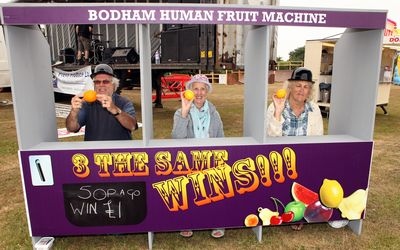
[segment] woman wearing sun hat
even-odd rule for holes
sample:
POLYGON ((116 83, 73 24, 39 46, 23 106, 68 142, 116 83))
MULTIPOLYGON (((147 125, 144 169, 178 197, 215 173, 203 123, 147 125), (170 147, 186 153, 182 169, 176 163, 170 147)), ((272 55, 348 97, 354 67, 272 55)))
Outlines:
POLYGON ((206 76, 201 74, 196 74, 186 84, 186 89, 191 89, 194 93, 194 98, 191 100, 187 100, 181 93, 181 108, 176 111, 174 115, 174 120, 172 134, 172 138, 176 139, 191 138, 203 138, 224 137, 223 124, 220 116, 216 108, 211 102, 207 100, 208 95, 212 90, 212 86, 206 76))
MULTIPOLYGON (((220 116, 214 105, 207 99, 208 95, 212 90, 212 86, 206 76, 201 74, 196 74, 186 84, 186 89, 192 90, 194 94, 194 98, 190 100, 185 98, 183 92, 181 94, 181 108, 176 111, 174 115, 174 120, 172 134, 172 138, 176 139, 193 138, 203 138, 224 137, 223 124, 220 116)), ((220 238, 224 236, 224 228, 219 228, 217 229, 213 229, 211 233, 212 237, 216 238, 220 238)), ((193 234, 192 230, 185 230, 180 232, 180 235, 184 237, 191 237, 193 234)))

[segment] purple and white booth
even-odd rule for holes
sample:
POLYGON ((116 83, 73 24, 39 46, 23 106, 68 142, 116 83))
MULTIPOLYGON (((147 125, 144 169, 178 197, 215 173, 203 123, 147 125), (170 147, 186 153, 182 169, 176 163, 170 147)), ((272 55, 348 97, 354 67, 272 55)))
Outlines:
POLYGON ((150 250, 155 232, 196 229, 252 227, 259 242, 268 225, 280 223, 263 214, 267 209, 279 216, 284 213, 283 208, 275 205, 274 200, 279 200, 285 205, 295 200, 302 203, 305 209, 299 221, 285 220, 281 224, 323 222, 349 219, 349 227, 360 235, 365 212, 373 147, 373 134, 383 31, 385 27, 386 12, 373 10, 321 9, 239 5, 115 4, 102 4, 69 4, 1 5, 1 22, 4 27, 12 78, 12 90, 19 148, 20 164, 30 236, 34 243, 43 236, 118 234, 148 232, 150 250), (153 138, 151 74, 151 54, 149 25, 162 23, 230 24, 251 26, 245 41, 244 127, 243 137, 177 140, 153 138), (58 142, 49 47, 37 24, 57 24, 75 24, 79 23, 138 24, 139 36, 141 87, 142 140, 91 142, 58 142), (268 68, 270 27, 278 25, 325 27, 343 27, 348 28, 336 44, 333 67, 331 105, 328 135, 313 137, 288 137, 274 138, 266 136, 265 115, 268 92, 268 68), (332 198, 322 185, 325 179, 333 180, 344 192, 332 198), (179 16, 178 20, 171 18, 173 14, 179 16))

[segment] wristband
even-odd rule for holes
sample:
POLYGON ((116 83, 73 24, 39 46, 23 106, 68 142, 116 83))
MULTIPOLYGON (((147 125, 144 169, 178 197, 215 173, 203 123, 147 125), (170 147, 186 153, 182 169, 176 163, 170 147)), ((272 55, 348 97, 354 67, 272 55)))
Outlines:
POLYGON ((122 110, 121 112, 121 109, 118 108, 116 113, 111 115, 115 116, 119 116, 117 115, 121 114, 122 110))

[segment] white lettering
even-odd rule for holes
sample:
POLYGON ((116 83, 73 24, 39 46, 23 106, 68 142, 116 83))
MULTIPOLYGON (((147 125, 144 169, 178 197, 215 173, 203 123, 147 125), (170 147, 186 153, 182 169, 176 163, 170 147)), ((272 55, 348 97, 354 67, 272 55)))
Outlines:
POLYGON ((293 22, 293 13, 288 12, 288 13, 285 14, 285 18, 286 22, 290 22, 289 23, 293 22))
POLYGON ((326 14, 320 13, 321 14, 317 14, 319 15, 319 19, 318 23, 326 24, 326 14))
POLYGON ((121 13, 117 10, 110 10, 110 20, 120 20, 121 18, 121 13))
POLYGON ((130 11, 128 10, 121 10, 121 20, 130 20, 130 11))
POLYGON ((91 21, 97 20, 97 11, 95 10, 88 10, 89 17, 88 20, 91 21))
POLYGON ((262 21, 265 22, 272 22, 272 20, 275 14, 275 12, 262 12, 262 21))
POLYGON ((294 22, 296 23, 300 23, 302 19, 302 13, 295 13, 295 18, 294 22))
POLYGON ((118 10, 112 9, 114 10, 101 10, 97 12, 96 10, 88 10, 89 17, 88 20, 91 21, 95 21, 99 19, 103 21, 110 20, 115 21, 122 20, 141 21, 152 20, 152 21, 156 20, 155 15, 155 10, 149 10, 151 11, 143 10, 118 10))
POLYGON ((160 20, 185 21, 212 21, 213 17, 213 12, 215 11, 197 10, 187 10, 189 11, 181 10, 160 10, 160 20))
POLYGON ((110 16, 109 12, 105 10, 100 10, 98 13, 98 17, 99 19, 105 21, 103 20, 108 20, 110 16))
POLYGON ((160 20, 170 20, 169 10, 160 10, 160 20))
POLYGON ((111 219, 115 219, 117 217, 114 214, 118 213, 117 214, 119 220, 121 217, 121 202, 118 202, 118 204, 113 206, 112 207, 112 202, 110 199, 107 203, 103 203, 103 205, 107 207, 108 209, 105 210, 105 213, 109 215, 107 216, 111 219), (113 209, 112 208, 114 207, 117 206, 118 210, 117 212, 113 209))
POLYGON ((142 13, 144 20, 156 20, 155 15, 155 10, 150 10, 149 12, 145 10, 143 10, 142 13))
POLYGON ((230 21, 249 22, 256 22, 259 14, 257 11, 218 11, 217 14, 217 20, 220 21, 230 21))
POLYGON ((312 13, 290 12, 285 13, 281 12, 275 12, 271 11, 273 12, 262 12, 262 22, 267 22, 288 23, 312 23, 325 24, 326 22, 326 14, 320 13, 312 13))

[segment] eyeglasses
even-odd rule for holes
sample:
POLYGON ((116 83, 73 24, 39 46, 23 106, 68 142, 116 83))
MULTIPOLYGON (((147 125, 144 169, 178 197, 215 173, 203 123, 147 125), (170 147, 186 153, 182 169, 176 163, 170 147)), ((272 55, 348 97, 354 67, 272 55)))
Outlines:
POLYGON ((111 83, 111 80, 95 80, 92 82, 96 85, 101 85, 99 84, 103 83, 103 85, 107 85, 111 83))

